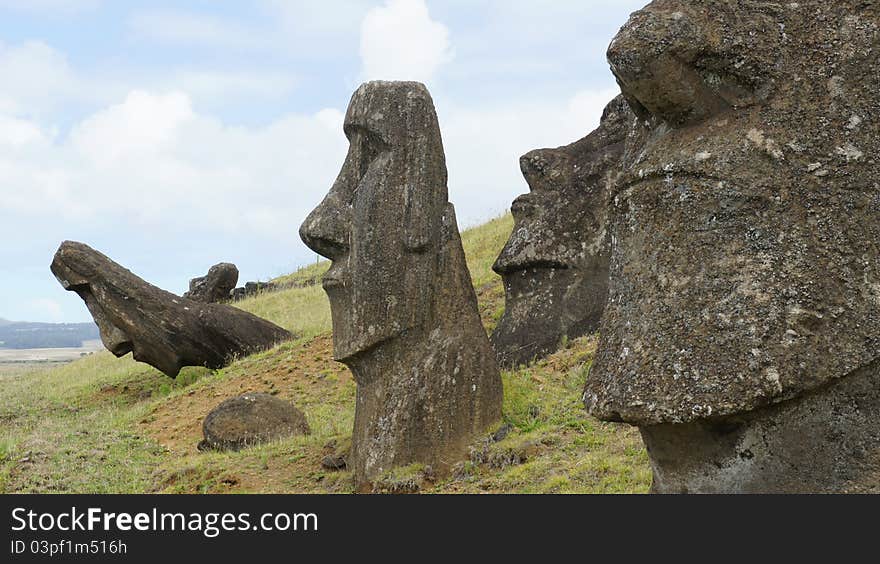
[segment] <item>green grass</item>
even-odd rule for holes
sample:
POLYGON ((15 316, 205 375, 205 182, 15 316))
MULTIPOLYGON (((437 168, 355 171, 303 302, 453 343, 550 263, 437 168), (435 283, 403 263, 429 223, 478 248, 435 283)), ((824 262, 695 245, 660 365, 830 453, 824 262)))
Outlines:
MULTIPOLYGON (((328 265, 325 260, 274 281, 299 286, 242 300, 236 306, 276 322, 299 336, 269 351, 243 358, 218 371, 188 367, 173 381, 151 367, 101 352, 60 367, 6 367, 0 371, 0 492, 156 492, 179 493, 236 492, 352 492, 349 472, 322 469, 320 462, 326 454, 344 452, 350 443, 356 387, 346 368, 332 361, 329 304, 318 282, 328 265), (294 401, 307 417, 313 433, 231 453, 201 453, 196 450, 202 417, 222 400, 245 391, 264 391, 294 401)), ((564 493, 597 492, 646 492, 650 484, 650 469, 638 432, 630 427, 599 422, 585 414, 580 397, 595 347, 594 337, 567 341, 560 352, 520 370, 504 373, 504 423, 510 427, 507 436, 495 443, 488 438, 477 441, 451 477, 438 481, 418 465, 392 471, 377 484, 376 491, 564 493)), ((503 287, 491 267, 513 226, 509 213, 461 235, 484 323, 490 331, 503 311, 503 287)))
POLYGON ((331 330, 331 323, 329 302, 325 293, 320 285, 314 285, 300 288, 292 288, 272 293, 266 293, 237 302, 236 306, 254 314, 272 321, 297 335, 311 337, 331 330))
POLYGON ((302 286, 315 285, 320 283, 320 279, 330 266, 329 261, 324 260, 320 260, 313 264, 301 267, 292 273, 274 278, 271 282, 279 285, 302 286))

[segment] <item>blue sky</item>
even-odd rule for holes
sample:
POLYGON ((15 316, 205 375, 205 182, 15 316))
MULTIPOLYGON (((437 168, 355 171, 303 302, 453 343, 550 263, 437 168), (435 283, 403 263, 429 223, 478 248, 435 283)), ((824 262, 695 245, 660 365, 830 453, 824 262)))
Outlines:
POLYGON ((63 291, 47 268, 56 249, 65 238, 87 242, 148 281, 180 294, 190 280, 221 260, 238 264, 242 281, 272 278, 316 259, 296 235, 301 221, 331 187, 348 147, 340 124, 351 93, 363 80, 410 79, 427 83, 437 106, 447 157, 450 195, 462 226, 474 225, 506 210, 514 197, 528 189, 518 170, 518 156, 534 148, 565 145, 587 134, 597 123, 602 107, 618 91, 605 61, 605 47, 630 14, 646 0, 375 0, 262 0, 244 1, 0 0, 0 241, 0 318, 35 321, 87 321, 89 314, 77 296, 63 291))

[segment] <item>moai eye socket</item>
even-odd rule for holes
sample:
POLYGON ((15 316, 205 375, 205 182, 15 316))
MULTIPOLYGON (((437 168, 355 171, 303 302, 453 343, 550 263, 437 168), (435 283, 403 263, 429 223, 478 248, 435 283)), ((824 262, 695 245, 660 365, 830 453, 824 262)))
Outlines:
POLYGON ((347 136, 350 142, 350 151, 349 158, 355 161, 351 163, 357 172, 357 184, 364 178, 370 166, 381 154, 389 149, 388 145, 379 135, 360 125, 352 124, 347 124, 344 129, 347 136))

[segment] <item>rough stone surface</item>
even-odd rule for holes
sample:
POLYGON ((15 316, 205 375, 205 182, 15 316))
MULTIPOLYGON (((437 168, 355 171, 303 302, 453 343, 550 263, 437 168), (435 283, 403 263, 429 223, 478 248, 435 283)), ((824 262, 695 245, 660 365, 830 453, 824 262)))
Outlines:
POLYGON ((310 434, 310 429, 304 414, 291 403, 264 393, 248 393, 225 401, 212 410, 205 418, 203 424, 204 443, 199 447, 217 450, 239 450, 246 447, 296 435, 310 434))
POLYGON ((100 330, 102 342, 117 358, 131 352, 136 360, 150 364, 169 376, 175 377, 183 366, 205 366, 218 369, 237 357, 270 348, 278 343, 293 338, 289 332, 263 319, 228 305, 201 303, 180 297, 149 284, 99 252, 81 243, 67 241, 62 243, 53 260, 51 270, 63 287, 78 294, 84 301, 100 330))
POLYGON ((500 363, 507 367, 522 364, 556 350, 563 337, 575 338, 597 330, 607 297, 610 250, 607 226, 608 197, 611 184, 617 177, 624 140, 634 117, 623 97, 619 96, 605 108, 600 126, 588 136, 568 146, 533 151, 520 158, 520 167, 530 187, 530 193, 517 198, 511 207, 515 223, 512 234, 493 267, 504 279, 506 311, 490 338, 500 363))
POLYGON ((271 282, 264 282, 252 281, 246 283, 244 286, 235 288, 231 290, 231 297, 233 301, 237 301, 258 295, 263 292, 271 292, 285 288, 283 287, 271 282))
POLYGON ((654 477, 652 492, 661 493, 880 493, 880 391, 880 364, 874 364, 820 389, 805 393, 802 397, 755 411, 713 420, 702 420, 684 424, 665 424, 642 427, 641 432, 651 459, 654 477))
POLYGON ((465 261, 452 205, 448 202, 446 165, 437 118, 428 90, 419 83, 373 82, 361 86, 353 96, 343 125, 351 146, 339 177, 322 203, 310 214, 299 231, 307 246, 334 262, 322 281, 331 303, 334 338, 334 357, 351 368, 358 386, 352 449, 348 462, 359 488, 365 489, 386 470, 415 463, 428 464, 441 474, 466 455, 469 443, 500 420, 502 389, 494 354, 480 322, 475 295, 465 261))
MULTIPOLYGON (((856 0, 783 3, 707 0, 689 2, 658 0, 634 15, 609 46, 609 60, 623 92, 638 117, 625 144, 622 176, 613 189, 611 283, 598 352, 585 388, 585 405, 597 416, 670 432, 645 431, 657 479, 666 484, 693 483, 687 476, 657 472, 662 443, 676 435, 692 440, 695 453, 687 456, 709 474, 715 472, 700 451, 716 441, 698 428, 734 416, 742 417, 749 437, 770 432, 768 454, 781 460, 763 463, 764 473, 785 467, 785 480, 811 479, 807 466, 780 466, 782 458, 802 445, 801 462, 823 454, 821 429, 832 429, 841 437, 867 437, 864 418, 842 419, 815 406, 836 402, 833 385, 846 386, 876 360, 880 345, 880 177, 876 160, 880 143, 880 94, 872 77, 880 77, 880 5, 856 0)), ((854 450, 836 461, 869 483, 873 478, 858 469, 854 450)), ((867 456, 876 455, 876 441, 866 440, 867 456)), ((774 490, 772 482, 765 476, 757 481, 774 490)))
POLYGON ((230 300, 232 291, 238 282, 239 272, 236 266, 230 263, 220 263, 211 267, 206 276, 195 278, 190 281, 189 290, 183 297, 205 303, 218 303, 230 300))

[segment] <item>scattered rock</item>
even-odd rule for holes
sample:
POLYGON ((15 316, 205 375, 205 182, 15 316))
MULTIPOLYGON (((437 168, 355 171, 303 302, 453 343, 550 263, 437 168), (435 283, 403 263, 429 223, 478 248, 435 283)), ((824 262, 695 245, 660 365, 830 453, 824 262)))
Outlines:
POLYGON ((328 455, 323 458, 321 464, 322 467, 329 470, 342 470, 347 467, 347 463, 345 455, 328 455))
POLYGON ((308 217, 299 231, 303 240, 310 248, 334 262, 322 281, 331 303, 335 359, 350 366, 357 384, 357 406, 349 465, 361 491, 389 469, 416 463, 432 466, 439 476, 448 472, 456 461, 466 456, 468 445, 500 420, 502 388, 495 357, 480 321, 476 298, 466 264, 452 204, 448 203, 446 166, 439 127, 431 96, 423 85, 410 82, 369 82, 354 92, 344 123, 352 147, 337 180, 323 202, 308 217))
POLYGON ((204 303, 218 303, 230 300, 232 291, 238 282, 239 272, 236 266, 230 263, 220 263, 211 267, 206 276, 192 279, 189 285, 189 290, 183 297, 204 303))
POLYGON ((371 487, 371 493, 394 494, 415 494, 434 483, 436 476, 431 466, 425 466, 414 464, 405 467, 397 468, 382 474, 374 482, 371 487))
POLYGON ((234 288, 231 292, 232 301, 236 301, 255 296, 264 292, 272 292, 282 289, 283 287, 271 282, 265 282, 251 281, 253 282, 248 282, 242 287, 234 288))
POLYGON ((338 445, 336 441, 332 439, 324 448, 324 452, 328 454, 322 458, 321 464, 323 468, 330 470, 344 470, 347 466, 347 460, 350 450, 350 441, 346 441, 343 445, 338 445))
POLYGON ((236 450, 282 438, 311 433, 304 414, 291 403, 267 394, 259 393, 249 393, 224 401, 207 415, 203 424, 204 441, 199 445, 200 450, 236 450))
POLYGON ((99 252, 81 243, 66 241, 58 249, 51 266, 52 272, 66 290, 77 293, 84 302, 99 328, 102 341, 109 351, 119 358, 131 352, 136 360, 149 364, 171 377, 175 377, 183 366, 205 366, 209 368, 221 368, 236 357, 267 349, 293 337, 289 332, 270 322, 228 305, 200 303, 171 294, 146 282, 99 252))
POLYGON ((492 436, 492 442, 499 442, 505 439, 508 435, 514 428, 511 424, 507 423, 499 428, 492 436))

